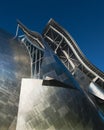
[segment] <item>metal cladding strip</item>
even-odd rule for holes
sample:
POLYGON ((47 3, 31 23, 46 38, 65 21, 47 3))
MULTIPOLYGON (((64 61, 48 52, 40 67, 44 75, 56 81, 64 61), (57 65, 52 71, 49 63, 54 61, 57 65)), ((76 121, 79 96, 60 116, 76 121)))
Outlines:
POLYGON ((95 84, 92 82, 91 82, 89 86, 88 91, 95 96, 103 100, 104 100, 104 91, 95 84))
POLYGON ((24 25, 18 20, 19 21, 17 21, 19 26, 23 31, 26 35, 37 41, 42 48, 44 49, 44 47, 42 43, 40 42, 39 37, 35 38, 37 36, 24 25))
MULTIPOLYGON (((70 42, 63 34, 53 27, 54 26, 49 25, 50 27, 51 28, 56 32, 63 37, 64 37, 64 38, 68 44, 71 48, 74 53, 78 59, 86 68, 88 70, 94 74, 94 75, 98 77, 103 81, 104 81, 104 79, 92 70, 84 63, 76 51, 73 46, 70 42)), ((50 41, 51 38, 47 37, 48 36, 44 34, 50 41)), ((82 53, 79 48, 75 45, 80 52, 81 53, 82 53)), ((52 40, 51 40, 52 42, 54 41, 52 40)), ((73 43, 75 44, 74 41, 73 43)), ((72 39, 72 38, 71 37, 71 39, 72 39)))
POLYGON ((55 79, 47 79, 49 80, 45 79, 44 78, 42 85, 49 86, 50 86, 54 87, 52 86, 59 87, 73 89, 77 89, 72 86, 73 85, 68 85, 62 82, 55 79))

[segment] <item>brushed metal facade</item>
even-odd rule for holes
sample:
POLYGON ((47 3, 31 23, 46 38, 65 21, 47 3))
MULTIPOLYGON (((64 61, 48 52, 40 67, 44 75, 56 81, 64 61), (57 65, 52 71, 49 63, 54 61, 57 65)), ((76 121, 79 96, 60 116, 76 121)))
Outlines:
POLYGON ((15 39, 8 33, 3 30, 0 30, 0 130, 102 130, 104 127, 104 93, 103 89, 104 85, 104 74, 89 62, 88 61, 70 35, 60 26, 52 19, 48 23, 42 35, 36 32, 30 30, 19 21, 17 30, 15 39), (24 35, 18 36, 19 27, 24 35), (92 85, 97 85, 96 88, 92 85), (20 84, 22 80, 22 85, 20 84), (18 112, 18 117, 16 116, 18 112))
MULTIPOLYGON (((18 117, 17 130, 21 129, 32 130, 64 130, 62 129, 69 130, 74 130, 78 129, 83 130, 98 130, 104 128, 103 111, 103 101, 99 106, 99 102, 97 103, 94 96, 98 95, 92 95, 88 90, 90 82, 95 82, 100 85, 103 89, 103 76, 104 74, 90 63, 88 61, 83 55, 77 45, 68 33, 60 26, 53 20, 51 19, 48 23, 43 33, 43 39, 39 40, 39 39, 35 32, 31 31, 20 22, 18 22, 18 25, 23 32, 23 35, 21 36, 21 40, 27 47, 31 55, 32 62, 30 63, 34 64, 35 69, 35 75, 33 76, 33 83, 26 81, 27 83, 23 84, 21 90, 20 101, 18 117), (34 87, 28 96, 28 86, 34 87), (33 43, 36 49, 35 54, 34 58, 34 53, 31 48, 33 48, 33 43), (38 51, 43 53, 42 56, 38 56, 38 51), (49 81, 48 82, 47 78, 52 80, 49 81), (38 78, 38 80, 34 80, 34 79, 38 78), (27 96, 23 94, 25 92, 27 96), (45 91, 43 90, 45 86, 45 91), (28 99, 28 103, 27 101, 26 97, 28 99), (102 81, 100 82, 97 81, 102 81)), ((94 92, 96 91, 92 88, 94 92)))
POLYGON ((15 130, 101 130, 104 128, 104 124, 101 121, 97 112, 97 111, 88 99, 82 92, 75 89, 65 88, 64 85, 60 87, 60 86, 56 84, 55 86, 47 85, 47 86, 43 84, 44 80, 36 79, 23 79, 22 82, 20 98, 19 110, 18 114, 17 129, 15 130), (30 87, 30 89, 27 88, 30 87))
POLYGON ((20 92, 21 80, 22 78, 31 77, 31 73, 30 60, 28 53, 25 47, 17 40, 13 40, 13 36, 6 32, 7 31, 1 30, 0 31, 0 130, 9 130, 10 126, 11 128, 15 127, 14 128, 13 130, 15 130, 16 120, 17 113, 18 109, 19 96, 20 92))

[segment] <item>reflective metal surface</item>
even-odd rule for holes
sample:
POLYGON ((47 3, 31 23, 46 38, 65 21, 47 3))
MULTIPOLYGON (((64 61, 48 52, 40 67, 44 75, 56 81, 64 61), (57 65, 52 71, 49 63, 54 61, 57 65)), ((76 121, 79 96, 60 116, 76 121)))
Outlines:
MULTIPOLYGON (((17 33, 19 28, 23 31, 23 35, 19 36, 21 43, 25 45, 30 55, 32 70, 31 68, 33 79, 29 79, 23 80, 21 88, 20 100, 18 118, 17 126, 17 130, 74 130, 101 130, 104 128, 104 124, 103 115, 101 110, 103 106, 101 101, 102 106, 98 107, 98 105, 94 98, 95 88, 93 94, 88 92, 88 88, 91 81, 97 83, 101 88, 103 84, 99 82, 103 77, 101 72, 95 67, 87 62, 87 59, 83 56, 81 52, 68 33, 51 19, 46 28, 42 39, 41 35, 30 30, 26 27, 20 22, 18 22, 18 26, 17 33), (44 42, 44 38, 48 43, 44 42), (52 80, 47 80, 47 78, 50 79, 52 80), (86 70, 87 67, 87 72, 86 70)), ((98 92, 96 96, 98 97, 99 93, 98 92)), ((12 129, 12 124, 11 127, 12 129)))
POLYGON ((31 69, 29 56, 27 51, 25 47, 25 46, 15 39, 14 41, 12 36, 13 35, 11 35, 3 30, 0 30, 0 130, 15 130, 16 119, 18 108, 19 95, 20 91, 21 81, 22 78, 31 77, 31 69))
POLYGON ((18 115, 17 128, 16 130, 103 130, 104 126, 103 122, 100 119, 98 114, 96 110, 89 100, 88 100, 84 94, 79 91, 75 89, 65 88, 61 86, 61 87, 57 85, 56 86, 52 86, 48 85, 48 86, 43 85, 43 80, 37 79, 23 79, 22 82, 20 98, 19 111, 18 115), (30 87, 30 89, 27 88, 30 87))
POLYGON ((80 49, 77 44, 66 30, 62 27, 56 22, 52 19, 50 19, 50 20, 46 26, 43 32, 43 36, 45 40, 49 45, 50 47, 53 51, 55 55, 57 55, 60 60, 63 64, 71 73, 74 77, 76 81, 78 81, 79 84, 83 91, 87 94, 88 98, 90 98, 95 106, 103 113, 102 116, 103 117, 102 119, 104 120, 104 73, 101 71, 96 67, 89 61, 88 60, 84 55, 80 49), (91 86, 90 85, 91 83, 95 83, 91 86), (89 89, 89 85, 90 87, 90 92, 89 89), (97 84, 97 88, 96 86, 97 84))
POLYGON ((95 84, 94 83, 90 83, 88 90, 89 92, 100 99, 102 99, 104 102, 104 90, 100 88, 95 84))

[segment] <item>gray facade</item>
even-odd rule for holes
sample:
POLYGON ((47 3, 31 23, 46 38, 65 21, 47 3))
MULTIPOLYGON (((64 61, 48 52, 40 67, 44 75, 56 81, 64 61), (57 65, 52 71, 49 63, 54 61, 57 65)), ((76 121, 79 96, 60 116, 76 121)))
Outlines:
POLYGON ((1 30, 0 33, 0 64, 1 68, 0 70, 1 74, 0 79, 1 84, 0 89, 0 130, 57 130, 102 130, 104 127, 104 73, 90 63, 81 51, 76 43, 67 31, 61 27, 58 23, 51 19, 48 23, 44 30, 42 35, 36 32, 30 30, 19 21, 18 20, 18 25, 16 35, 14 38, 9 34, 1 30), (20 28, 23 34, 21 36, 18 32, 20 28))
POLYGON ((16 118, 18 110, 19 97, 21 84, 21 80, 24 76, 24 78, 29 77, 27 78, 31 77, 30 60, 28 53, 25 47, 17 40, 13 40, 13 36, 3 30, 0 30, 0 130, 8 130, 12 123, 13 123, 15 128, 16 123, 16 118))

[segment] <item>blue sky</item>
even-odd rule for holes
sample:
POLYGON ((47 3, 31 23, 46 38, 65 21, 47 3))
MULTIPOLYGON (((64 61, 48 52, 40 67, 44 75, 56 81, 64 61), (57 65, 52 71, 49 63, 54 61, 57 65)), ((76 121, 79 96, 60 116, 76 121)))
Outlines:
POLYGON ((14 34, 15 34, 16 26, 16 20, 18 19, 23 22, 26 26, 35 31, 37 31, 41 33, 44 27, 50 18, 53 18, 69 32, 82 50, 83 52, 90 61, 100 69, 104 72, 104 1, 102 0, 16 0, 1 0, 0 7, 0 27, 14 34))

